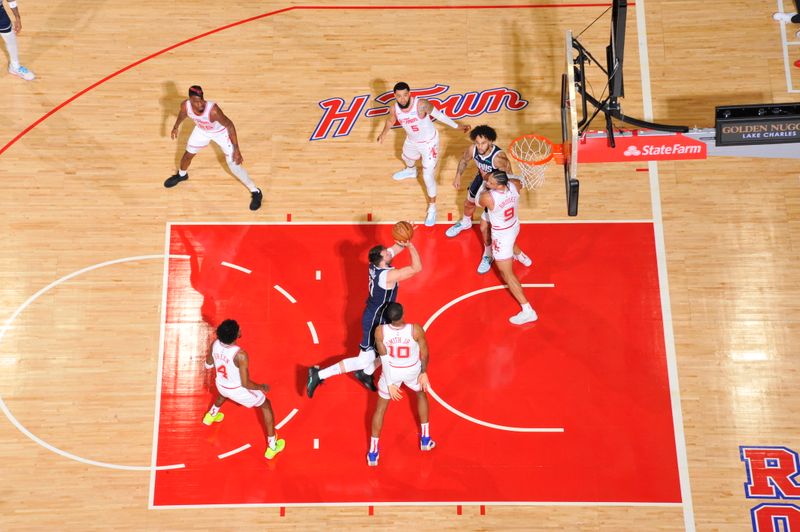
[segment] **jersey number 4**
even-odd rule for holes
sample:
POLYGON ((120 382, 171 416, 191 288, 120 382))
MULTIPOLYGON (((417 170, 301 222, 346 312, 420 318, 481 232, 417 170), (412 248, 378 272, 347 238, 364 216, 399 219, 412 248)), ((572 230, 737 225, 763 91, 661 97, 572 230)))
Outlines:
POLYGON ((393 358, 397 358, 399 359, 406 358, 410 358, 410 350, 409 346, 401 346, 390 345, 388 348, 388 355, 393 358))
POLYGON ((225 366, 221 366, 217 367, 217 372, 222 375, 225 379, 228 379, 227 370, 225 366))

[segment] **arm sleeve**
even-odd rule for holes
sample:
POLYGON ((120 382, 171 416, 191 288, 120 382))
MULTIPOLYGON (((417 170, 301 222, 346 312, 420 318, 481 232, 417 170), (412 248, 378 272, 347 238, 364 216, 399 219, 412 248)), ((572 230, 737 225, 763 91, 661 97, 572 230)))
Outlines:
POLYGON ((434 107, 430 114, 432 117, 445 124, 453 128, 458 128, 458 125, 450 118, 439 110, 434 107))

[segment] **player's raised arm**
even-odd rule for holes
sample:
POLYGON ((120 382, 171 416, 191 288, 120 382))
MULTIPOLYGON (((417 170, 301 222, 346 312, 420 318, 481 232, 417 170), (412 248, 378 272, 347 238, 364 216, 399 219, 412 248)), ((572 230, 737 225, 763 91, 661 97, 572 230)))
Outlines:
POLYGON ((427 100, 420 99, 418 106, 419 109, 439 121, 455 129, 459 129, 465 133, 469 133, 471 126, 465 124, 463 125, 459 125, 444 113, 436 108, 427 100))
POLYGON ((239 368, 242 387, 252 390, 260 390, 267 392, 270 388, 265 384, 259 384, 251 380, 249 376, 249 362, 247 353, 243 350, 240 349, 234 358, 234 364, 239 368))
POLYGON ((174 125, 171 132, 171 139, 177 139, 179 131, 179 127, 182 122, 187 118, 186 105, 187 100, 183 100, 180 105, 180 109, 174 125))
POLYGON ((377 138, 377 142, 381 144, 383 143, 385 136, 396 122, 397 118, 395 113, 394 106, 390 106, 389 111, 389 115, 385 121, 383 129, 377 138))
POLYGON ((405 247, 407 247, 411 256, 411 264, 405 267, 391 270, 386 273, 386 282, 387 286, 392 286, 396 283, 407 279, 422 271, 422 265, 420 256, 414 245, 409 241, 405 247))

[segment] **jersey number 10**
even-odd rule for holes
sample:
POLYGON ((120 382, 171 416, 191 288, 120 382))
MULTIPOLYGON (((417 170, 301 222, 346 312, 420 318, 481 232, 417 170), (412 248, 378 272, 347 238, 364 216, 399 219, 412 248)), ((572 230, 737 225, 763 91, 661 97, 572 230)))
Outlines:
POLYGON ((410 346, 400 346, 390 345, 387 350, 390 357, 399 359, 406 358, 410 357, 410 346))

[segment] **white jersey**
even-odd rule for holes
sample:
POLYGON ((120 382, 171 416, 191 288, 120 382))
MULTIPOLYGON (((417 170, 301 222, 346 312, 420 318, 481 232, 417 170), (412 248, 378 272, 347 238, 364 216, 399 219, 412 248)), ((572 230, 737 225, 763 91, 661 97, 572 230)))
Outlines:
POLYGON ((395 102, 395 112, 398 122, 401 124, 407 135, 410 141, 420 143, 431 141, 437 135, 437 131, 428 113, 423 119, 419 117, 418 105, 419 99, 412 97, 410 105, 404 110, 395 102))
POLYGON ((413 337, 414 324, 406 324, 398 329, 390 324, 386 324, 382 326, 383 332, 383 344, 386 348, 386 352, 389 357, 389 365, 394 368, 409 368, 414 366, 419 363, 420 359, 419 354, 419 344, 413 337))
POLYGON ((230 390, 231 389, 240 388, 242 385, 239 368, 234 363, 234 358, 240 350, 240 347, 236 345, 227 345, 216 339, 212 345, 212 355, 214 362, 216 374, 216 382, 217 386, 230 390))
POLYGON ((494 201, 494 208, 488 211, 488 218, 493 230, 500 230, 512 228, 519 223, 518 216, 518 212, 519 194, 515 185, 512 181, 509 181, 505 192, 494 190, 488 191, 494 201))
POLYGON ((212 101, 206 101, 206 105, 202 114, 200 115, 195 114, 192 108, 190 100, 186 100, 185 105, 188 117, 195 122, 196 126, 207 133, 212 134, 220 133, 227 129, 217 121, 210 121, 210 113, 216 103, 212 101))

